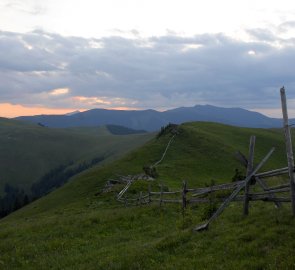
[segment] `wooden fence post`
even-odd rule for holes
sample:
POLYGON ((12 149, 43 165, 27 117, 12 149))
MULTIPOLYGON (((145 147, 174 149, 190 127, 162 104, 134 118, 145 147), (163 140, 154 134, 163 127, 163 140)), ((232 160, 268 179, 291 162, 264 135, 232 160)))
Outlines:
MULTIPOLYGON (((254 153, 256 137, 255 136, 251 136, 250 140, 249 151, 249 155, 248 159, 246 176, 248 176, 252 173, 253 169, 254 159, 254 153)), ((245 188, 244 203, 244 207, 243 211, 244 215, 248 215, 249 211, 249 198, 250 182, 252 181, 250 181, 246 183, 245 188)))
POLYGON ((139 196, 139 205, 143 204, 142 203, 142 191, 140 191, 139 196))
POLYGON ((148 203, 151 203, 151 185, 149 182, 148 189, 148 203))
POLYGON ((233 199, 235 199, 238 194, 245 186, 251 179, 260 169, 262 167, 272 154, 274 152, 275 148, 272 148, 269 152, 263 159, 256 167, 251 173, 249 176, 248 175, 244 181, 243 180, 244 183, 237 187, 235 191, 233 191, 231 195, 225 200, 217 210, 210 218, 207 222, 199 226, 194 229, 195 231, 199 231, 203 230, 208 229, 210 223, 218 217, 233 199))
POLYGON ((286 148, 288 164, 289 173, 290 181, 291 196, 292 210, 293 216, 295 216, 295 185, 294 164, 294 159, 292 145, 291 134, 289 122, 288 117, 287 104, 286 100, 286 96, 284 87, 283 86, 280 90, 283 117, 284 125, 285 136, 286 148))
POLYGON ((187 183, 185 179, 183 182, 182 197, 182 209, 184 210, 186 208, 187 204, 186 196, 187 190, 187 183))
POLYGON ((162 202, 163 190, 163 184, 161 184, 161 188, 160 197, 160 202, 159 200, 160 208, 162 206, 162 202))

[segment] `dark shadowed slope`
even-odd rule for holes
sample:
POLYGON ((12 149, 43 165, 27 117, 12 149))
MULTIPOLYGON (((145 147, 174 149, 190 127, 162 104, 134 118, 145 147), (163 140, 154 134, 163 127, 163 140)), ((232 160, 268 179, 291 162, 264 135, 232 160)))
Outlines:
POLYGON ((5 183, 21 188, 24 188, 26 192, 30 190, 31 185, 51 170, 63 166, 77 165, 84 162, 89 163, 94 159, 106 161, 125 153, 129 150, 133 149, 147 141, 152 136, 148 134, 143 134, 123 136, 116 136, 110 133, 106 127, 87 128, 54 129, 19 121, 0 118, 0 194, 3 193, 3 188, 5 183))

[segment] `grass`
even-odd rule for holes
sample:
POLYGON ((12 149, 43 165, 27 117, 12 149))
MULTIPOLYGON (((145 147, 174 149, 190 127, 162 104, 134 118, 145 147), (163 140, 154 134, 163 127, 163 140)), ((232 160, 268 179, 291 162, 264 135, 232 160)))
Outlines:
MULTIPOLYGON (((210 225, 210 230, 200 233, 193 233, 192 229, 201 222, 207 205, 190 206, 183 215, 179 205, 165 205, 161 208, 156 204, 149 206, 125 207, 114 200, 114 196, 120 187, 111 194, 93 195, 102 188, 109 177, 115 177, 115 174, 129 174, 141 172, 143 164, 152 164, 159 159, 171 135, 166 135, 158 139, 154 139, 139 149, 110 164, 91 169, 77 176, 60 189, 14 213, 0 221, 0 269, 7 269, 295 269, 295 260, 294 253, 295 221, 291 216, 290 204, 286 204, 279 210, 270 203, 250 203, 250 216, 242 217, 242 203, 232 203, 219 218, 210 225)), ((154 190, 158 188, 159 183, 163 182, 171 189, 180 188, 182 179, 187 179, 190 187, 202 186, 213 178, 218 182, 228 182, 234 173, 234 168, 241 166, 233 157, 234 151, 239 150, 247 152, 249 137, 253 134, 257 135, 256 164, 274 144, 278 149, 264 169, 286 166, 282 131, 276 130, 247 129, 207 123, 189 123, 181 126, 181 132, 175 139, 165 158, 158 168, 159 178, 153 185, 154 190)), ((146 190, 146 183, 138 183, 132 188, 136 190, 146 190)))
POLYGON ((31 184, 39 180, 43 175, 61 165, 66 165, 72 162, 78 164, 85 161, 88 162, 94 158, 101 157, 105 157, 106 161, 111 160, 141 145, 151 138, 152 134, 120 136, 112 135, 105 127, 87 128, 51 129, 14 120, 10 120, 0 117, 0 196, 3 192, 3 188, 5 183, 22 188, 27 192, 30 190, 31 184))

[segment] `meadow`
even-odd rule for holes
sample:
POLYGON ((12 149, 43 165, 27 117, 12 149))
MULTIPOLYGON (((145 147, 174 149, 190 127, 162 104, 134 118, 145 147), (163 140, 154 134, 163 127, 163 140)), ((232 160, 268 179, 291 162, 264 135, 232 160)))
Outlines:
MULTIPOLYGON (((121 175, 141 173, 144 165, 154 164, 161 156, 172 135, 168 133, 155 137, 147 143, 116 161, 92 168, 74 177, 64 186, 8 216, 0 221, 0 265, 2 269, 295 269, 295 259, 293 255, 295 250, 295 222, 291 214, 289 203, 284 204, 283 208, 277 210, 272 203, 251 202, 249 217, 242 216, 242 204, 237 202, 230 205, 225 211, 210 227, 208 231, 194 233, 192 228, 203 221, 208 210, 205 204, 190 206, 183 212, 180 205, 165 204, 159 207, 158 203, 141 206, 125 206, 114 199, 123 186, 118 185, 111 192, 99 194, 108 179, 121 175)), ((201 187, 209 184, 212 180, 216 183, 231 182, 236 169, 245 170, 233 154, 238 150, 247 155, 250 135, 256 135, 255 163, 257 164, 273 145, 277 150, 262 170, 274 169, 286 166, 284 139, 282 130, 274 129, 256 129, 240 128, 211 123, 187 123, 179 126, 179 133, 175 138, 162 162, 157 167, 158 177, 152 184, 152 190, 158 190, 161 183, 171 190, 179 189, 185 178, 189 187, 201 187)), ((127 194, 131 197, 137 195, 139 191, 146 192, 148 183, 144 181, 137 181, 127 194)))

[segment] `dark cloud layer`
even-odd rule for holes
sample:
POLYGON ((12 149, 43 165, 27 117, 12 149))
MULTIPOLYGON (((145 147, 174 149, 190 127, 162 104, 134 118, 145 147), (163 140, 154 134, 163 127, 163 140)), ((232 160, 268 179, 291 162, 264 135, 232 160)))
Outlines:
MULTIPOLYGON (((240 106, 246 108, 270 108, 279 106, 278 89, 285 84, 289 98, 295 99, 295 41, 291 39, 285 40, 279 39, 270 31, 263 29, 252 29, 247 32, 255 41, 249 42, 233 39, 221 34, 207 34, 190 37, 182 37, 174 35, 141 39, 138 34, 132 39, 114 36, 97 39, 86 39, 74 37, 65 37, 55 34, 39 31, 23 34, 7 32, 0 32, 0 95, 1 103, 7 102, 32 106, 37 105, 60 108, 128 107, 157 109, 208 103, 223 106, 240 106), (54 89, 66 88, 70 91, 54 92, 54 89)), ((293 27, 293 22, 280 27, 282 28, 293 27)))

